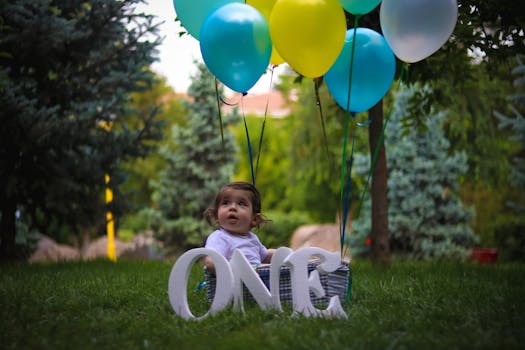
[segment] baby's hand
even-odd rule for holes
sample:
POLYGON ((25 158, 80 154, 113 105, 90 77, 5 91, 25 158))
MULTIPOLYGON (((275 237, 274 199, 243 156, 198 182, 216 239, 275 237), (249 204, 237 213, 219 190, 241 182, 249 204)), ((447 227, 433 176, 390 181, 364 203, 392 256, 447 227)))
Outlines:
POLYGON ((275 249, 268 249, 268 255, 266 257, 262 262, 263 263, 271 263, 271 260, 275 251, 275 249))
POLYGON ((214 264, 212 260, 209 256, 206 256, 203 261, 206 268, 206 269, 212 273, 215 273, 215 268, 214 264))

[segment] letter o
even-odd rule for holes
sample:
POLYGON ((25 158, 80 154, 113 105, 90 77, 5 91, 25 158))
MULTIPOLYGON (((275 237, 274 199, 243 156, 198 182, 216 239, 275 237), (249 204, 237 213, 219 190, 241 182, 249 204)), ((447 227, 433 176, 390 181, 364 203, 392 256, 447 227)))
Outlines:
POLYGON ((233 274, 228 262, 223 256, 214 250, 206 248, 196 248, 186 252, 179 257, 172 269, 169 277, 168 290, 170 303, 176 313, 181 317, 187 320, 199 320, 222 310, 227 307, 232 298, 233 274), (199 317, 195 317, 192 313, 189 307, 187 297, 187 284, 192 265, 200 258, 210 256, 214 263, 217 277, 217 281, 215 295, 212 303, 207 313, 199 317))

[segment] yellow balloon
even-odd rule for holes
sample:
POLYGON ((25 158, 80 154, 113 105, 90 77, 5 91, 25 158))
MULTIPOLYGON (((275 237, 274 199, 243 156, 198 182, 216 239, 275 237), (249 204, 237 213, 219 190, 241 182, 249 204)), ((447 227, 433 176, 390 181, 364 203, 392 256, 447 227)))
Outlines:
POLYGON ((274 45, 272 48, 272 53, 270 59, 270 64, 277 66, 285 62, 285 61, 279 54, 274 45))
POLYGON ((252 6, 258 10, 265 18, 268 22, 269 21, 270 15, 273 7, 277 0, 247 0, 246 3, 252 6))
MULTIPOLYGON (((273 7, 277 0, 247 0, 246 3, 252 6, 258 10, 264 17, 269 24, 270 21, 270 17, 273 7)), ((270 63, 276 66, 285 62, 283 58, 279 54, 277 50, 273 44, 272 46, 272 53, 270 59, 270 63)))
POLYGON ((270 18, 270 33, 273 44, 284 60, 299 73, 307 77, 315 78, 324 75, 336 60, 343 47, 346 34, 346 22, 343 8, 337 0, 278 0, 273 7, 270 18))

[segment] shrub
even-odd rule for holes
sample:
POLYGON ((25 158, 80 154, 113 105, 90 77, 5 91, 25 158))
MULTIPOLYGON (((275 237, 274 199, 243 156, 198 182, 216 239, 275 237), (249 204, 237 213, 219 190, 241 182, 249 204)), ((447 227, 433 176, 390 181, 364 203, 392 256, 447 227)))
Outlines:
POLYGON ((293 212, 287 213, 275 211, 268 211, 263 214, 272 221, 260 227, 256 232, 263 244, 268 247, 273 247, 288 246, 291 236, 297 227, 310 222, 310 219, 306 213, 302 212, 293 212))
POLYGON ((525 262, 525 219, 516 219, 514 220, 504 222, 496 226, 495 231, 495 238, 497 246, 499 250, 499 258, 503 261, 518 261, 525 262))

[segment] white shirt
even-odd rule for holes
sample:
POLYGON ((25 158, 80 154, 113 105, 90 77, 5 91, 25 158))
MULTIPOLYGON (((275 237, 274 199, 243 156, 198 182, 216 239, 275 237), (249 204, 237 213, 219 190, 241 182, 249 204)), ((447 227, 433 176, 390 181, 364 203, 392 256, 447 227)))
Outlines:
POLYGON ((268 255, 268 251, 262 244, 258 238, 254 233, 250 232, 246 235, 233 235, 221 228, 211 233, 206 242, 205 247, 210 248, 215 250, 225 257, 229 262, 235 249, 239 249, 251 264, 254 265, 260 264, 268 255))

